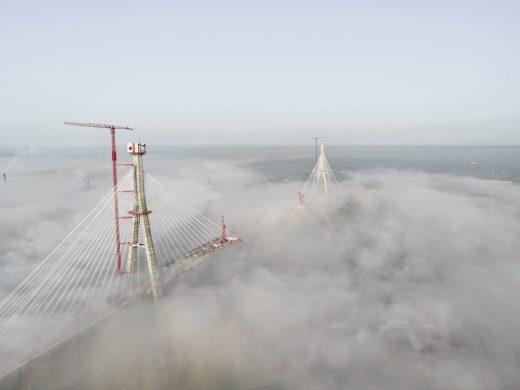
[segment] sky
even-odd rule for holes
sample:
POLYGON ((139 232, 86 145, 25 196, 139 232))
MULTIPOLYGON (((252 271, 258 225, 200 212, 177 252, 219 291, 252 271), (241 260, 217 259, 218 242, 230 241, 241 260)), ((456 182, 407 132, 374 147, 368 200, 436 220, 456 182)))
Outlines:
POLYGON ((520 45, 520 3, 513 1, 224 1, 28 1, 0 0, 0 131, 3 145, 48 146, 98 145, 107 142, 102 130, 73 128, 62 125, 63 120, 122 124, 136 128, 135 136, 154 144, 307 144, 314 135, 328 136, 328 144, 520 144, 520 45))

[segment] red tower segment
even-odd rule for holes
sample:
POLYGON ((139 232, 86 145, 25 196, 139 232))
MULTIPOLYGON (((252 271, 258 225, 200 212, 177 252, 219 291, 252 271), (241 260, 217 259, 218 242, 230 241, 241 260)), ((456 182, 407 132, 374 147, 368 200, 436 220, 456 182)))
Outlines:
POLYGON ((220 241, 223 242, 227 242, 228 240, 226 230, 227 230, 227 226, 225 224, 224 217, 222 214, 221 219, 221 234, 220 241))
POLYGON ((115 222, 116 244, 117 267, 118 273, 121 273, 121 243, 120 239, 119 212, 117 181, 118 183, 117 174, 117 159, 116 146, 115 131, 116 129, 127 130, 134 130, 127 126, 123 126, 107 124, 88 123, 72 122, 66 122, 63 124, 87 127, 105 128, 110 129, 112 148, 112 167, 113 181, 114 203, 115 222))

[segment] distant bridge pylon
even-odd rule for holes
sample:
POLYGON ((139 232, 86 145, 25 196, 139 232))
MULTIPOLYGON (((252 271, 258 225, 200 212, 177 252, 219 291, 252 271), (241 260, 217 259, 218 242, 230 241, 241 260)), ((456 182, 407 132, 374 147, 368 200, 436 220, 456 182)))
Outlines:
POLYGON ((329 194, 332 186, 338 182, 325 154, 324 144, 320 144, 320 154, 315 165, 303 187, 299 193, 299 200, 302 205, 307 200, 319 194, 329 194))

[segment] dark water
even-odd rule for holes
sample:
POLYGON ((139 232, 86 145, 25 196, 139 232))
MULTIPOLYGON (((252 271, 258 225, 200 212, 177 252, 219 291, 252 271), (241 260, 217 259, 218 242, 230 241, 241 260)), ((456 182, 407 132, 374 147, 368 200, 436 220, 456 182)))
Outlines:
MULTIPOLYGON (((520 182, 520 146, 505 146, 427 147, 423 146, 411 147, 364 147, 326 146, 326 154, 332 167, 340 179, 348 178, 349 173, 370 170, 390 169, 474 177, 478 178, 520 182)), ((264 174, 270 181, 291 181, 304 179, 315 163, 315 146, 164 146, 148 145, 147 160, 157 162, 163 159, 209 159, 233 161, 264 174)), ((34 165, 39 161, 55 158, 70 160, 70 164, 78 163, 85 164, 109 160, 109 145, 98 147, 55 149, 35 149, 29 150, 0 148, 0 172, 18 170, 24 165, 34 165)), ((118 152, 121 160, 127 159, 126 151, 122 149, 118 152)))
MULTIPOLYGON (((509 181, 520 182, 520 147, 327 147, 326 152, 330 164, 339 178, 346 178, 350 172, 385 169, 416 171, 438 174, 443 174, 509 181)), ((288 148, 286 158, 280 158, 275 155, 271 159, 260 158, 247 164, 252 168, 263 173, 274 181, 302 179, 312 167, 314 162, 314 155, 311 150, 288 148), (305 166, 305 172, 301 171, 305 166)))
MULTIPOLYGON (((388 169, 414 171, 491 179, 520 182, 520 146, 508 146, 426 147, 422 146, 412 147, 364 147, 326 146, 326 153, 331 166, 339 177, 349 177, 347 173, 377 169, 388 169)), ((313 146, 201 146, 197 147, 157 147, 157 154, 174 155, 180 158, 202 158, 238 160, 244 165, 265 174, 270 180, 277 181, 289 180, 290 181, 303 179, 312 168, 315 161, 315 151, 313 146)))

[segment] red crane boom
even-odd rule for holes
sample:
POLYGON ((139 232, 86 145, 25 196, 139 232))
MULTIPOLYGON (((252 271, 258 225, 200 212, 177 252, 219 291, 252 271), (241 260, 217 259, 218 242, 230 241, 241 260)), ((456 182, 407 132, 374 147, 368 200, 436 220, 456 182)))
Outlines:
POLYGON ((117 129, 132 130, 134 129, 127 126, 123 126, 108 124, 87 123, 65 121, 64 124, 69 125, 81 126, 86 127, 93 127, 102 128, 117 129))
POLYGON ((116 129, 127 130, 134 130, 127 126, 123 126, 108 124, 86 123, 65 121, 64 124, 86 127, 93 127, 110 129, 112 146, 112 166, 113 180, 114 202, 116 237, 116 244, 117 266, 118 273, 121 273, 121 243, 120 239, 119 212, 118 205, 117 174, 117 159, 116 148, 115 131, 116 129))

